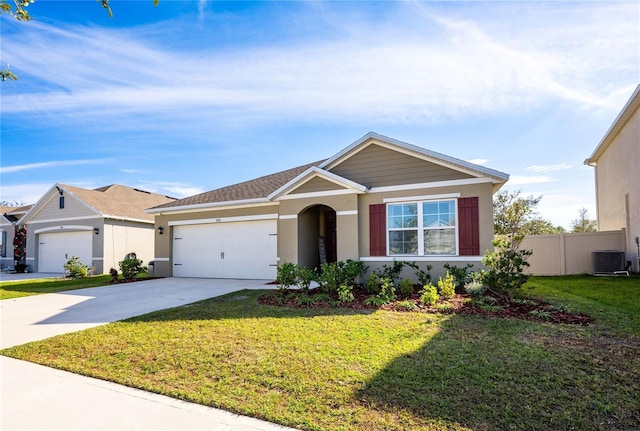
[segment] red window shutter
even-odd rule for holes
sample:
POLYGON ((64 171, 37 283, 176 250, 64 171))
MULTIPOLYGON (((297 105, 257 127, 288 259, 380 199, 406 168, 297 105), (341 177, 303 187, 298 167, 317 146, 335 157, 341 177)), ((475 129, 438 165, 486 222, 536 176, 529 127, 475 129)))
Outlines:
POLYGON ((369 212, 370 234, 369 240, 370 246, 370 256, 386 256, 386 204, 374 204, 369 206, 369 212))
POLYGON ((478 197, 470 197, 468 198, 462 198, 458 199, 459 242, 459 255, 464 256, 476 256, 480 255, 479 232, 479 220, 478 197))

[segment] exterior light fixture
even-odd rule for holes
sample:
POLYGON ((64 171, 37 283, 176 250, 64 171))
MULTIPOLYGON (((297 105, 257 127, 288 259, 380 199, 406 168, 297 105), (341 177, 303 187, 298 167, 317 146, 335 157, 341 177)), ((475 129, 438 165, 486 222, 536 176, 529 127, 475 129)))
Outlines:
POLYGON ((161 236, 163 234, 164 228, 161 226, 159 226, 158 228, 158 232, 161 236))
POLYGON ((99 233, 99 228, 97 227, 96 226, 93 230, 96 235, 100 234, 99 233))

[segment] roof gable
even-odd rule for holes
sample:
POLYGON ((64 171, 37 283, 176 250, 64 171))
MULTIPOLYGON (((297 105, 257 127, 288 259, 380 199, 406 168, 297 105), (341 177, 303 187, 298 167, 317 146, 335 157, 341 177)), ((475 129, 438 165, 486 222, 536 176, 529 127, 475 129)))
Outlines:
POLYGON ((590 157, 584 161, 584 164, 589 165, 595 165, 600 157, 602 155, 631 118, 640 107, 640 85, 638 85, 635 90, 602 139, 590 157))
POLYGON ((278 198, 282 198, 286 195, 294 197, 299 197, 303 195, 323 193, 335 194, 344 193, 361 193, 366 191, 366 187, 362 185, 327 171, 322 170, 315 166, 313 166, 268 196, 270 200, 278 198))
POLYGON ((146 213, 144 209, 163 203, 171 202, 176 199, 165 196, 116 184, 94 189, 88 189, 62 184, 56 184, 28 211, 24 218, 24 223, 37 219, 53 219, 94 216, 152 222, 154 218, 146 213), (65 197, 64 214, 59 212, 60 206, 56 197, 65 197))
MULTIPOLYGON (((384 148, 398 154, 401 162, 408 162, 411 158, 428 163, 421 166, 427 169, 433 169, 437 166, 440 171, 433 177, 459 176, 454 179, 473 178, 489 178, 496 184, 503 184, 510 178, 507 174, 449 156, 370 132, 354 143, 323 163, 320 167, 332 172, 344 170, 346 163, 357 164, 357 159, 364 160, 374 152, 373 148, 378 147, 377 163, 381 161, 379 156, 384 153, 379 149, 384 148), (446 173, 442 168, 458 174, 446 173), (355 160, 350 162, 351 158, 355 160)), ((417 164, 414 168, 420 168, 417 164)))

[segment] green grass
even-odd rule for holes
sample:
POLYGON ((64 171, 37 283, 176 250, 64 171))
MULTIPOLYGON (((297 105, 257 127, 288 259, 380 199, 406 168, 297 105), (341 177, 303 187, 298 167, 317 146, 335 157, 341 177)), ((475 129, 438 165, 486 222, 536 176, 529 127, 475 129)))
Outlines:
MULTIPOLYGON (((0 300, 10 299, 28 296, 72 290, 109 285, 111 281, 111 275, 99 275, 76 279, 54 278, 8 281, 0 282, 0 300)), ((144 278, 148 277, 148 273, 140 273, 137 278, 144 278)))
POLYGON ((605 325, 613 332, 640 336, 640 277, 636 274, 629 277, 600 277, 584 275, 553 277, 531 277, 525 286, 524 291, 529 295, 544 299, 555 304, 570 304, 571 311, 584 313, 596 318, 599 324, 605 325))
MULTIPOLYGON (((389 311, 359 312, 336 309, 289 309, 258 305, 259 290, 241 292, 5 350, 0 353, 63 369, 307 430, 495 430, 640 429, 640 360, 640 338, 634 335, 638 328, 623 334, 616 325, 620 318, 599 320, 597 326, 585 327, 467 316, 400 313, 389 311)), ((615 310, 620 316, 639 313, 636 307, 605 300, 585 287, 585 296, 570 286, 582 283, 584 277, 568 278, 555 285, 546 278, 535 277, 532 282, 536 296, 549 296, 578 310, 606 302, 606 310, 615 310)))
POLYGON ((100 275, 77 279, 49 278, 40 279, 0 282, 0 300, 10 299, 47 293, 54 293, 62 291, 107 285, 111 279, 111 275, 100 275))

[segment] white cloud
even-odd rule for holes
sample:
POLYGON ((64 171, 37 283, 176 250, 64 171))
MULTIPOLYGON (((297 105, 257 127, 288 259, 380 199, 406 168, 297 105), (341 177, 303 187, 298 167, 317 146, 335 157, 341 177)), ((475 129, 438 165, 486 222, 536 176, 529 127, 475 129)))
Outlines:
POLYGON ((561 170, 566 170, 571 168, 572 166, 568 164, 564 163, 552 165, 534 165, 526 167, 527 170, 537 173, 547 172, 551 172, 561 170))
POLYGON ((2 188, 0 188, 0 200, 11 202, 22 202, 27 205, 36 203, 53 185, 52 183, 34 183, 30 184, 10 185, 3 184, 2 188))
POLYGON ((169 195, 173 197, 182 198, 199 194, 206 191, 198 187, 190 186, 181 186, 175 185, 177 186, 171 186, 165 187, 162 189, 169 191, 169 195))
POLYGON ((108 159, 89 159, 87 160, 78 160, 56 161, 26 164, 22 165, 17 165, 0 167, 0 173, 5 174, 18 172, 28 170, 63 167, 66 166, 73 166, 82 165, 102 163, 108 159))
MULTIPOLYGON (((363 31, 348 33, 344 39, 294 40, 278 45, 211 50, 199 46, 195 52, 173 51, 159 43, 144 42, 144 32, 107 30, 93 27, 56 27, 34 22, 26 34, 3 34, 3 58, 34 77, 54 84, 47 89, 3 95, 2 113, 52 113, 57 121, 61 114, 97 120, 112 127, 137 126, 144 115, 151 113, 174 123, 225 122, 270 121, 277 117, 289 121, 374 121, 378 123, 427 123, 453 118, 531 108, 551 100, 569 101, 579 108, 619 105, 618 97, 611 101, 610 74, 615 70, 637 69, 637 38, 619 37, 637 26, 636 20, 620 20, 625 12, 638 12, 635 5, 617 4, 575 9, 572 23, 542 22, 534 9, 526 10, 535 16, 514 21, 501 17, 470 20, 463 17, 445 18, 424 7, 424 16, 406 17, 405 31, 384 22, 364 23, 363 31), (519 27, 540 25, 535 38, 519 27), (568 43, 567 34, 583 43, 568 43), (119 119, 106 124, 105 117, 119 119), (607 19, 610 9, 615 18, 607 19)), ((566 19, 559 7, 554 20, 566 19)), ((350 22, 348 14, 344 18, 345 27, 350 22)))

